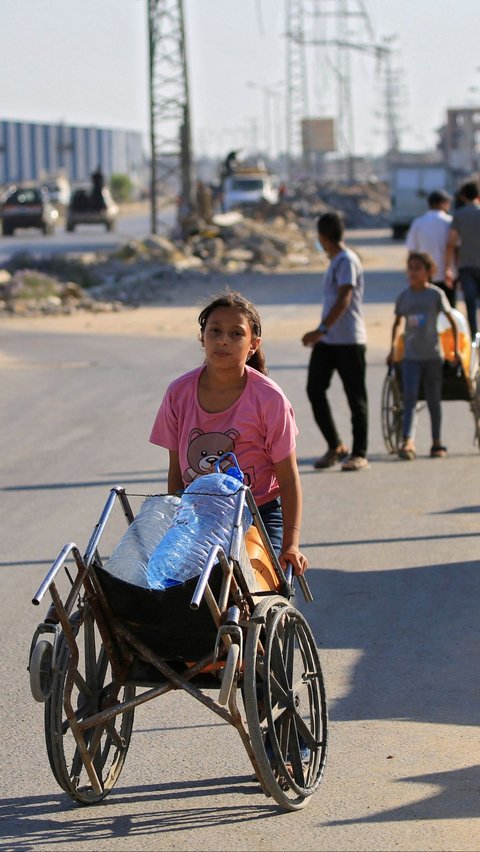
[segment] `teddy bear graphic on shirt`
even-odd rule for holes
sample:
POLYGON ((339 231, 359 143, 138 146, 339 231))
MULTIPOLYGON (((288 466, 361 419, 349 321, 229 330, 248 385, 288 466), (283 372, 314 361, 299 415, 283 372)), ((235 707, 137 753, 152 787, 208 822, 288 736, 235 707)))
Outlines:
MULTIPOLYGON (((187 453, 187 458, 190 466, 183 472, 183 480, 187 483, 194 481, 197 477, 211 472, 219 458, 227 453, 234 453, 236 439, 241 435, 236 429, 230 429, 225 432, 203 432, 199 427, 190 431, 187 453)), ((243 479, 244 484, 250 488, 254 487, 255 481, 254 466, 247 468, 242 467, 243 479)), ((227 471, 231 464, 230 459, 224 459, 220 464, 220 468, 223 472, 227 471)))
MULTIPOLYGON (((183 473, 184 482, 191 482, 199 476, 212 472, 213 467, 221 456, 235 450, 235 439, 239 437, 239 431, 230 428, 227 432, 204 432, 197 428, 192 430, 189 434, 187 456, 189 466, 183 473)), ((231 465, 227 459, 220 463, 221 470, 226 470, 231 465)))

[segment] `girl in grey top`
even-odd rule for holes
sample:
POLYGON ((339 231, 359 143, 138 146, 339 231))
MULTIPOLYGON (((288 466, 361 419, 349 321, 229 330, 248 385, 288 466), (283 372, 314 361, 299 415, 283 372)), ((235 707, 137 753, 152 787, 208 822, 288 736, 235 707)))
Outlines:
POLYGON ((445 312, 453 330, 455 359, 460 363, 457 345, 457 328, 445 293, 429 282, 436 266, 429 254, 414 251, 408 258, 407 271, 410 286, 401 292, 397 299, 395 307, 395 319, 393 324, 391 349, 386 361, 389 365, 393 365, 395 344, 403 321, 404 330, 405 350, 402 366, 403 394, 404 409, 403 414, 403 442, 398 454, 400 458, 410 460, 415 459, 416 406, 422 381, 431 421, 432 443, 430 454, 433 458, 444 458, 448 452, 441 442, 441 403, 443 372, 443 357, 437 330, 437 317, 440 312, 445 312))

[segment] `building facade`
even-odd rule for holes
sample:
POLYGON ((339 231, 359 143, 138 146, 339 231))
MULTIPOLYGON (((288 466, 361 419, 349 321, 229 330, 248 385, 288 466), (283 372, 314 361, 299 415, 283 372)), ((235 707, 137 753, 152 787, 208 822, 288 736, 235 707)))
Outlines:
POLYGON ((452 170, 460 175, 467 175, 480 169, 480 108, 461 107, 447 110, 447 120, 445 125, 439 130, 440 140, 439 146, 443 153, 446 161, 452 170))
POLYGON ((72 126, 64 124, 47 124, 2 120, 0 124, 0 185, 43 180, 48 176, 60 174, 65 175, 71 183, 89 181, 91 174, 99 165, 107 180, 114 173, 129 175, 134 184, 141 186, 145 183, 146 159, 141 132, 105 128, 72 126))

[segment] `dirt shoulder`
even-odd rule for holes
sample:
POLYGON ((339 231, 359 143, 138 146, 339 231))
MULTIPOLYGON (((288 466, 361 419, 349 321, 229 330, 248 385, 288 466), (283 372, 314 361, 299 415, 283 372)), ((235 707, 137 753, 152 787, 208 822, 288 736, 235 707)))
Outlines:
MULTIPOLYGON (((198 328, 197 318, 202 305, 208 296, 218 292, 221 288, 210 287, 190 305, 174 304, 125 309, 118 312, 94 313, 80 311, 66 316, 11 317, 0 319, 0 328, 32 333, 138 336, 155 338, 162 337, 191 338, 197 334, 198 328)), ((317 325, 321 308, 320 304, 268 303, 271 292, 275 291, 277 285, 272 279, 267 282, 250 276, 248 292, 237 282, 235 286, 250 298, 255 293, 254 299, 260 310, 264 340, 300 340, 304 333, 317 325), (266 287, 268 291, 266 298, 261 297, 266 287)), ((387 349, 392 313, 391 304, 372 304, 364 307, 370 349, 387 349)), ((0 344, 0 364, 4 363, 0 344)))

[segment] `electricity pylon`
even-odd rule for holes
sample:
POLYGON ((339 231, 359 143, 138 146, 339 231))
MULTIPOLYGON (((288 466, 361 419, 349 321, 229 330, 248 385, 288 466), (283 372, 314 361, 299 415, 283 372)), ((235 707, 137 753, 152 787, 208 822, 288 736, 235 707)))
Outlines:
POLYGON ((386 128, 386 151, 387 155, 397 153, 400 149, 400 135, 401 131, 400 122, 401 90, 401 72, 399 68, 394 67, 392 61, 393 49, 386 44, 394 42, 397 36, 391 36, 384 39, 385 45, 384 51, 383 76, 384 117, 386 128))
POLYGON ((147 0, 149 56, 149 98, 150 120, 151 176, 151 231, 155 234, 169 229, 168 222, 160 219, 158 213, 173 204, 177 205, 178 224, 182 230, 188 229, 188 222, 195 213, 188 78, 183 7, 183 0, 147 0))
MULTIPOLYGON (((287 19, 295 14, 296 20, 301 23, 295 29, 287 26, 287 55, 293 51, 292 42, 296 44, 296 53, 302 57, 301 64, 306 65, 305 51, 306 45, 312 45, 337 48, 336 62, 330 63, 338 81, 338 102, 337 131, 342 151, 348 164, 348 174, 350 181, 354 181, 354 128, 351 86, 351 51, 363 51, 379 57, 388 53, 388 48, 375 45, 372 31, 364 0, 287 0, 287 19), (304 17, 317 19, 317 26, 321 20, 324 24, 325 36, 321 38, 305 34, 304 17), (357 18, 366 31, 368 42, 364 44, 359 43, 351 34, 350 23, 357 18), (332 19, 335 26, 334 36, 328 37, 326 19, 332 19)), ((286 72, 293 78, 293 63, 290 61, 290 70, 286 72)), ((306 106, 306 97, 303 102, 306 106)), ((304 75, 306 81, 306 71, 304 75)))
POLYGON ((285 9, 286 51, 286 146, 288 178, 291 182, 294 177, 294 169, 295 155, 301 151, 301 121, 308 116, 308 91, 306 59, 304 45, 304 0, 286 0, 285 9))

